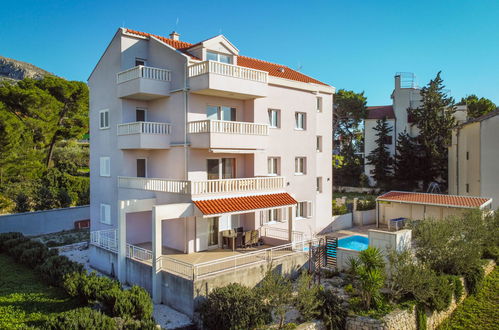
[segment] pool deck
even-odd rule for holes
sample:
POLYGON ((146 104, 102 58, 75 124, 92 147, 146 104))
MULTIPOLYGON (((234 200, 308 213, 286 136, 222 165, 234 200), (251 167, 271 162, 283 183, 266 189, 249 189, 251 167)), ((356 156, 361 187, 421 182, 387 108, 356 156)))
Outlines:
POLYGON ((367 237, 368 235, 368 230, 371 229, 387 229, 387 227, 380 226, 379 228, 374 224, 372 225, 354 227, 324 234, 325 235, 320 235, 323 237, 327 236, 341 238, 354 235, 359 235, 367 237))

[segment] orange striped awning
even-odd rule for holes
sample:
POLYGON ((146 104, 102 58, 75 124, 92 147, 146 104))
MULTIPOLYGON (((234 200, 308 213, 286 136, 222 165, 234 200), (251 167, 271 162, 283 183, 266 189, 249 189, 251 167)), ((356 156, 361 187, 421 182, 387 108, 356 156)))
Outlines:
POLYGON ((464 208, 482 208, 491 203, 492 199, 488 198, 473 196, 448 195, 440 194, 408 192, 396 191, 391 191, 378 197, 377 201, 383 201, 416 204, 464 208))
POLYGON ((248 196, 225 198, 192 201, 204 215, 215 215, 219 214, 239 212, 280 207, 297 204, 297 201, 287 193, 277 193, 275 194, 271 194, 248 196))

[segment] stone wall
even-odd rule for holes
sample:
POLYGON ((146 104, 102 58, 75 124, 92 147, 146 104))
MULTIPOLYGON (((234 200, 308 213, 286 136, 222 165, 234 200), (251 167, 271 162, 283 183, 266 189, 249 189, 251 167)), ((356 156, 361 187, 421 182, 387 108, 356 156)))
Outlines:
MULTIPOLYGON (((376 319, 360 316, 356 316, 348 317, 346 323, 346 330, 417 330, 417 320, 415 308, 408 310, 396 310, 390 313, 381 319, 376 319)), ((427 329, 436 329, 444 320, 448 318, 461 302, 466 298, 467 294, 466 289, 464 289, 463 295, 457 303, 453 298, 450 305, 445 311, 437 312, 427 313, 427 329)), ((484 268, 486 276, 493 271, 496 265, 494 261, 490 260, 488 264, 484 268)), ((464 279, 461 280, 464 287, 464 279)))

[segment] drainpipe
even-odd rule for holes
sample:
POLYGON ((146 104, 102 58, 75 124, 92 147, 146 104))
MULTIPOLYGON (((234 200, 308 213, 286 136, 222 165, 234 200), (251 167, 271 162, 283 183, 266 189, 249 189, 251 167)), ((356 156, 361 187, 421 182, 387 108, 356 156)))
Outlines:
MULTIPOLYGON (((456 130, 456 172, 456 195, 458 195, 460 194, 459 187, 459 140, 460 130, 458 127, 456 130)), ((452 142, 451 143, 452 145, 452 142)))
POLYGON ((183 144, 184 154, 184 180, 188 180, 188 152, 187 143, 188 143, 187 139, 188 121, 187 123, 188 117, 188 94, 189 90, 188 81, 188 60, 186 57, 184 65, 184 86, 183 90, 184 102, 184 140, 183 144))

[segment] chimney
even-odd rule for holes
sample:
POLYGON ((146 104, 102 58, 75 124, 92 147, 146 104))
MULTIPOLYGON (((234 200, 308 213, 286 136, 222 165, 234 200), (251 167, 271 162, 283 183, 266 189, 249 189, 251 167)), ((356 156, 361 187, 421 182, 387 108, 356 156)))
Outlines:
POLYGON ((400 89, 401 87, 401 74, 399 73, 398 72, 395 76, 395 89, 400 89))
POLYGON ((180 35, 180 34, 175 31, 171 31, 173 32, 169 34, 170 39, 177 40, 178 42, 180 35))

